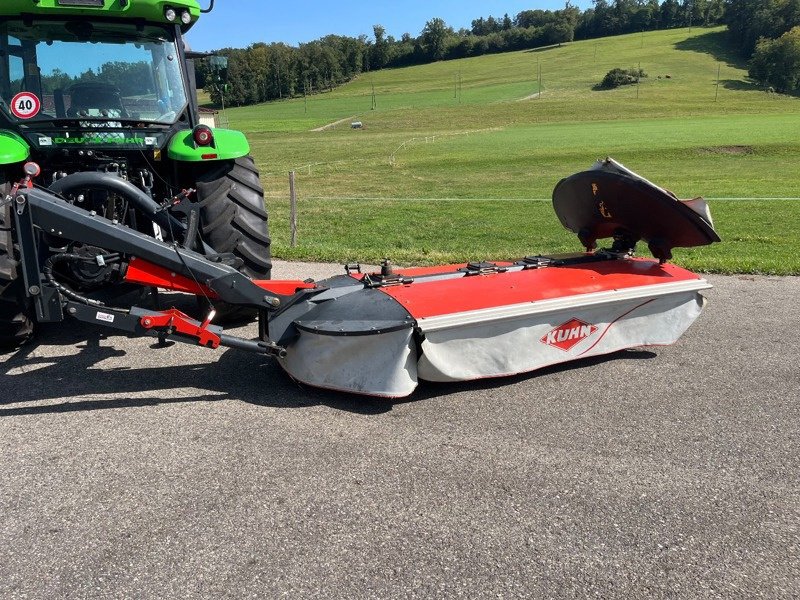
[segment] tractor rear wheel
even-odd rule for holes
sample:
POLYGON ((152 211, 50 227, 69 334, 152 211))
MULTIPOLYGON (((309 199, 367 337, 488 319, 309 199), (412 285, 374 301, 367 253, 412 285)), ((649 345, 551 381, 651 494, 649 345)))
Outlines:
MULTIPOLYGON (((218 163, 209 171, 198 176, 196 185, 198 201, 200 205, 201 226, 204 239, 217 253, 231 253, 244 262, 239 271, 253 279, 265 280, 271 278, 271 240, 269 236, 268 219, 264 198, 264 191, 252 157, 246 156, 235 160, 218 163)), ((257 310, 216 303, 218 321, 232 321, 254 318, 257 310)))
POLYGON ((33 335, 33 324, 29 315, 29 304, 24 293, 18 258, 13 237, 13 206, 4 203, 11 186, 6 180, 4 174, 0 171, 0 201, 3 205, 0 209, 0 350, 13 349, 28 340, 33 335))

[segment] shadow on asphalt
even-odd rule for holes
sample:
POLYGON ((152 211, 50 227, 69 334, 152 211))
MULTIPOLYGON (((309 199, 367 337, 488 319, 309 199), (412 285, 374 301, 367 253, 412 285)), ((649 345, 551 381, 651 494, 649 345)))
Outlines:
MULTIPOLYGON (((57 328, 48 328, 37 337, 45 347, 77 347, 79 352, 56 357, 36 355, 37 341, 25 345, 0 364, 0 371, 4 384, 4 399, 0 401, 0 417, 39 415, 212 401, 237 400, 260 406, 294 409, 320 405, 364 415, 384 414, 396 406, 469 391, 494 389, 541 376, 567 370, 585 368, 613 360, 646 360, 656 356, 654 352, 639 350, 622 351, 607 356, 584 359, 519 375, 468 382, 436 384, 423 381, 411 397, 397 400, 373 398, 318 389, 294 382, 272 359, 234 350, 217 350, 218 361, 142 368, 135 367, 96 368, 102 361, 126 356, 128 352, 100 343, 107 338, 103 330, 78 324, 62 325, 57 328), (196 397, 165 398, 165 390, 206 390, 196 397), (109 399, 73 400, 69 399, 97 395, 115 396, 109 399), (42 403, 50 400, 65 400, 57 403, 42 403), (151 396, 141 397, 146 392, 154 392, 151 396)), ((165 363, 170 361, 170 347, 160 348, 149 338, 139 338, 141 343, 164 355, 165 363)))

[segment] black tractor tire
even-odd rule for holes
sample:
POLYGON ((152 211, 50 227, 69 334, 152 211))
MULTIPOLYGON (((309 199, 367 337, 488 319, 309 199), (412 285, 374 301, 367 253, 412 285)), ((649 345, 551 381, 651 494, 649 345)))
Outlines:
POLYGON ((18 255, 16 251, 13 233, 13 206, 4 202, 11 186, 5 179, 4 173, 0 172, 0 228, 0 351, 6 351, 18 347, 30 338, 33 334, 33 323, 30 317, 30 304, 24 294, 22 276, 19 267, 18 255))
MULTIPOLYGON (((233 160, 217 163, 208 171, 196 177, 197 199, 200 205, 200 225, 204 240, 218 253, 231 253, 244 262, 239 271, 253 279, 262 280, 271 279, 271 242, 268 225, 268 216, 264 199, 264 191, 252 157, 247 156, 233 160)), ((216 302, 217 322, 229 322, 249 320, 256 316, 258 310, 234 306, 216 302)))

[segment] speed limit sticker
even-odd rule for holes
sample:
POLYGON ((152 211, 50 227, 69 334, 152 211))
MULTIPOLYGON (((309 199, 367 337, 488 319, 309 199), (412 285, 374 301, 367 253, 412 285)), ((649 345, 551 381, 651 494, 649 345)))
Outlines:
POLYGON ((35 94, 28 92, 21 92, 12 99, 10 108, 13 114, 20 119, 29 119, 34 117, 41 111, 41 101, 35 94))

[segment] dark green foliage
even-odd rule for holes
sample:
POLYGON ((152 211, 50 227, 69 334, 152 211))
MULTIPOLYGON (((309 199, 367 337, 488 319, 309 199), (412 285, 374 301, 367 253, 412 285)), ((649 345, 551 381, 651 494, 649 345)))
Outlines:
POLYGON ((448 39, 454 36, 453 28, 448 27, 444 20, 440 18, 434 18, 427 22, 422 32, 419 40, 422 48, 429 59, 434 61, 444 59, 447 47, 448 39))
POLYGON ((152 68, 150 64, 144 61, 134 63, 111 61, 103 64, 97 73, 90 69, 77 76, 71 76, 57 68, 49 75, 41 77, 43 93, 49 94, 58 89, 65 89, 74 84, 99 80, 105 83, 113 85, 118 88, 123 96, 143 94, 144 89, 151 93, 156 89, 152 77, 152 68))
POLYGON ((732 42, 740 51, 743 56, 750 57, 750 76, 766 87, 781 92, 800 91, 800 0, 726 0, 724 21, 727 25, 732 42))
MULTIPOLYGON (((575 32, 575 39, 586 39, 658 29, 666 29, 696 25, 707 26, 721 22, 724 8, 723 0, 645 0, 594 0, 594 7, 579 14, 575 32)), ((532 13, 538 13, 543 11, 524 11, 532 13)))
POLYGON ((774 88, 777 92, 789 92, 800 91, 800 25, 774 40, 763 38, 757 43, 756 49, 750 64, 749 75, 761 84, 774 88))
POLYGON ((776 39, 793 28, 800 25, 800 0, 726 0, 724 21, 728 26, 732 41, 740 48, 743 56, 751 56, 760 38, 776 39))
POLYGON ((611 89, 626 85, 636 84, 642 78, 648 77, 642 69, 633 68, 629 69, 614 68, 605 75, 599 86, 602 89, 611 89))

